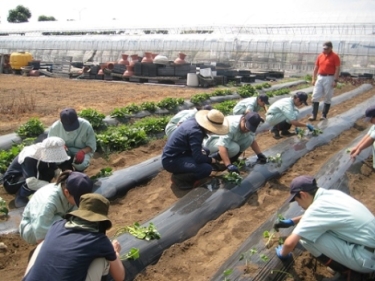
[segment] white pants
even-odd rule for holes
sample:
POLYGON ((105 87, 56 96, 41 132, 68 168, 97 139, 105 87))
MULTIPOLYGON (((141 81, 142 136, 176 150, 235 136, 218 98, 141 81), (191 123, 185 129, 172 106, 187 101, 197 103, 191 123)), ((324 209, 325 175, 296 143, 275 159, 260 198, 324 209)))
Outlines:
POLYGON ((318 75, 318 79, 315 83, 313 92, 312 97, 312 102, 319 102, 322 97, 324 97, 324 103, 329 104, 331 104, 331 100, 333 96, 334 92, 333 84, 334 80, 334 76, 324 76, 318 75))
MULTIPOLYGON (((101 281, 102 276, 108 275, 109 271, 109 262, 104 258, 98 258, 94 260, 90 264, 85 281, 101 281)), ((34 252, 28 264, 25 274, 25 276, 34 264, 36 259, 43 244, 43 242, 41 242, 37 247, 34 252)))
POLYGON ((375 269, 375 260, 371 260, 374 254, 364 249, 364 247, 359 245, 349 243, 339 238, 333 233, 325 233, 319 237, 315 243, 313 242, 301 239, 300 242, 306 250, 310 252, 313 256, 317 257, 323 254, 328 257, 337 262, 355 271, 363 273, 369 273, 375 271, 370 269, 363 267, 364 260, 369 260, 373 264, 375 269))

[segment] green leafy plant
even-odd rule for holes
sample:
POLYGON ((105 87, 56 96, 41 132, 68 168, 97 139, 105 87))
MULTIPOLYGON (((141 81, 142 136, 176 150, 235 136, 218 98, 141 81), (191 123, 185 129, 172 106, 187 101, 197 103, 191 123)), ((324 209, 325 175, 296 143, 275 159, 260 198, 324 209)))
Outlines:
POLYGON ((41 121, 37 118, 30 118, 27 122, 19 127, 16 131, 16 132, 22 139, 34 137, 37 137, 44 132, 44 127, 41 121))
POLYGON ((303 138, 305 134, 305 130, 304 130, 300 128, 296 128, 297 137, 300 139, 302 139, 303 138))
POLYGON ((155 112, 157 108, 156 103, 154 102, 142 102, 140 106, 142 110, 146 110, 150 112, 155 112))
POLYGON ((181 98, 166 98, 155 104, 160 108, 164 108, 169 110, 172 109, 176 108, 179 105, 184 103, 184 100, 181 98))
POLYGON ((227 277, 233 273, 233 269, 228 269, 224 271, 223 274, 224 278, 223 281, 229 281, 231 280, 227 277))
POLYGON ((246 267, 248 265, 248 261, 250 258, 252 256, 257 253, 257 250, 254 248, 251 249, 245 252, 240 255, 240 259, 239 259, 240 261, 244 259, 245 259, 245 263, 246 267))
POLYGON ((213 106, 213 108, 218 110, 222 112, 225 116, 226 115, 232 114, 233 109, 237 102, 232 100, 228 100, 220 103, 213 106))
POLYGON ((246 85, 243 85, 237 89, 237 93, 243 98, 250 97, 256 95, 257 93, 256 89, 252 86, 248 84, 244 84, 246 85))
POLYGON ((95 130, 99 129, 99 128, 104 126, 104 124, 103 120, 105 117, 105 115, 93 109, 89 108, 83 110, 77 114, 88 121, 89 121, 93 128, 95 130))
POLYGON ((16 156, 18 155, 25 146, 32 144, 35 140, 35 138, 26 138, 19 144, 13 144, 11 148, 7 150, 0 150, 0 173, 5 173, 8 167, 16 156))
POLYGON ((267 157, 267 161, 271 163, 275 163, 279 165, 283 164, 282 163, 282 160, 281 153, 277 153, 277 154, 273 156, 269 156, 267 157))
POLYGON ((237 166, 240 171, 246 164, 246 163, 245 159, 236 159, 238 160, 233 163, 233 164, 237 166))
POLYGON ((267 262, 269 261, 269 257, 267 255, 263 254, 261 254, 260 257, 262 261, 267 262))
POLYGON ((120 229, 116 232, 115 237, 123 233, 128 232, 132 235, 139 239, 143 239, 148 241, 151 240, 156 239, 160 239, 161 237, 155 226, 151 221, 148 226, 142 227, 138 222, 134 222, 133 226, 128 226, 120 229))
POLYGON ((238 173, 234 172, 230 172, 226 174, 221 176, 224 182, 228 182, 232 183, 239 184, 242 182, 242 178, 238 173))
POLYGON ((216 89, 218 90, 214 90, 211 94, 211 96, 224 96, 231 95, 233 94, 231 90, 227 89, 216 89))
POLYGON ((5 214, 3 215, 8 216, 9 210, 8 210, 6 201, 1 197, 0 198, 0 214, 5 214))
POLYGON ((312 75, 308 74, 304 76, 304 80, 308 81, 309 82, 313 81, 312 80, 312 75))
POLYGON ((285 218, 282 214, 278 214, 277 217, 279 220, 285 220, 285 218))
POLYGON ((294 278, 293 275, 288 272, 280 270, 271 270, 271 272, 270 270, 271 274, 277 273, 281 273, 287 275, 289 276, 287 277, 294 278))
POLYGON ((193 104, 200 104, 205 101, 209 99, 210 97, 210 95, 206 93, 202 93, 204 94, 197 94, 191 97, 190 100, 193 104))
POLYGON ((284 239, 281 237, 279 237, 278 242, 279 245, 283 245, 284 243, 284 239))
POLYGON ((314 130, 312 132, 312 136, 318 136, 318 135, 323 133, 323 131, 322 130, 318 128, 314 128, 314 130))
POLYGON ((351 148, 347 148, 349 149, 346 149, 346 153, 350 153, 352 149, 351 148))
POLYGON ((110 177, 108 176, 112 175, 112 168, 108 167, 104 167, 106 168, 102 168, 95 176, 91 177, 92 180, 94 180, 98 178, 105 177, 110 177))
POLYGON ((129 252, 121 256, 120 257, 121 260, 135 260, 139 258, 140 256, 140 250, 137 248, 132 247, 129 251, 129 252))
POLYGON ((147 134, 154 133, 163 132, 166 126, 171 118, 170 116, 164 116, 166 117, 161 117, 157 118, 153 117, 146 117, 139 120, 135 122, 132 126, 132 127, 136 128, 140 128, 144 130, 147 134))

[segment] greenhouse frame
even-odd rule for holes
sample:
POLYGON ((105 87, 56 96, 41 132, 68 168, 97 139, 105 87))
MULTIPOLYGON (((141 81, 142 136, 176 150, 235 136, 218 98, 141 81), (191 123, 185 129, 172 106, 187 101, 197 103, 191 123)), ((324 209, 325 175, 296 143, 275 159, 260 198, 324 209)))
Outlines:
POLYGON ((1 29, 0 44, 0 54, 25 51, 32 53, 34 59, 46 62, 52 62, 63 56, 72 56, 74 61, 86 61, 90 58, 96 63, 115 61, 121 58, 121 54, 137 54, 142 57, 145 51, 164 55, 173 61, 181 51, 187 55, 186 61, 193 63, 204 62, 213 62, 227 64, 234 68, 278 70, 294 73, 311 73, 317 56, 321 51, 323 42, 332 40, 334 51, 339 54, 342 61, 341 71, 353 73, 368 73, 375 74, 375 23, 315 24, 251 25, 236 25, 226 26, 222 25, 169 27, 129 27, 118 23, 102 24, 97 26, 73 22, 62 25, 57 22, 46 23, 39 23, 24 25, 14 24, 10 27, 1 29))

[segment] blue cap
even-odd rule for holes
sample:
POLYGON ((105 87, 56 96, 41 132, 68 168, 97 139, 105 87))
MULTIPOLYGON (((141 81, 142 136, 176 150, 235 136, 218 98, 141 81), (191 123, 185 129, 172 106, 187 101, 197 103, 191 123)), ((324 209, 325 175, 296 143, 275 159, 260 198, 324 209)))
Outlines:
POLYGON ((317 188, 318 188, 316 181, 314 177, 303 175, 305 176, 300 176, 295 178, 291 183, 290 188, 290 192, 293 197, 291 201, 293 201, 295 200, 295 196, 301 191, 312 191, 317 188))
POLYGON ((66 108, 60 112, 60 119, 65 130, 66 131, 73 131, 79 128, 79 123, 77 114, 74 108, 66 108))
POLYGON ((80 198, 83 194, 90 193, 91 193, 93 188, 93 183, 89 177, 85 174, 80 172, 72 171, 69 175, 65 182, 66 188, 69 192, 74 198, 76 204, 78 207, 80 202, 80 198))
POLYGON ((245 121, 245 125, 246 129, 247 129, 252 132, 255 132, 260 123, 260 122, 264 122, 263 118, 261 118, 259 114, 256 112, 248 112, 244 117, 245 121))
POLYGON ((375 105, 372 106, 366 109, 365 116, 365 118, 366 116, 365 121, 368 122, 372 119, 371 118, 375 117, 375 105))
POLYGON ((298 92, 294 95, 298 98, 299 98, 300 101, 306 105, 308 105, 307 103, 308 95, 304 92, 298 92))

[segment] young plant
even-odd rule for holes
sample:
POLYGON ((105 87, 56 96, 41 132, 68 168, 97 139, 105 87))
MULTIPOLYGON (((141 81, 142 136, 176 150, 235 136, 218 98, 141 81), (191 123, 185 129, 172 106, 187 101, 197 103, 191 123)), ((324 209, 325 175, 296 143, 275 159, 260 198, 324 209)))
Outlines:
POLYGON ((137 248, 132 247, 129 252, 121 256, 120 255, 120 260, 135 260, 139 258, 140 254, 140 250, 137 248))
POLYGON ((314 129, 312 132, 312 136, 318 136, 318 135, 323 133, 323 131, 321 129, 315 128, 314 129))
POLYGON ((227 277, 233 273, 233 269, 228 269, 224 271, 223 274, 224 278, 223 281, 229 281, 231 280, 227 277))
POLYGON ((220 103, 213 106, 213 108, 218 110, 222 112, 224 115, 228 115, 232 113, 233 109, 237 102, 232 100, 228 100, 220 103))
POLYGON ((277 273, 281 273, 287 275, 288 275, 288 277, 292 278, 294 281, 294 279, 293 275, 285 271, 279 270, 271 270, 271 274, 277 273))
POLYGON ((16 132, 22 139, 34 137, 37 137, 44 132, 44 127, 41 121, 37 118, 30 118, 27 122, 19 127, 16 131, 16 132))
POLYGON ((238 168, 240 170, 244 167, 246 163, 245 159, 238 159, 238 160, 234 162, 234 166, 235 164, 238 168))
POLYGON ((260 257, 262 261, 267 262, 269 261, 269 257, 267 255, 263 254, 261 254, 260 257))
POLYGON ((157 107, 155 102, 144 102, 139 106, 143 109, 141 110, 145 110, 151 112, 155 112, 157 107))
POLYGON ((239 259, 240 261, 244 259, 245 259, 245 264, 247 267, 248 263, 248 259, 250 259, 250 257, 257 253, 257 250, 254 248, 250 249, 250 250, 245 252, 240 255, 240 259, 239 259))
POLYGON ((268 156, 267 158, 267 162, 271 163, 275 163, 279 165, 283 164, 282 163, 281 153, 277 153, 276 155, 272 156, 268 156))
POLYGON ((8 216, 9 210, 8 210, 6 201, 1 197, 0 198, 0 214, 5 214, 3 215, 8 216))
POLYGON ((102 168, 95 176, 91 177, 92 180, 94 180, 98 178, 105 177, 110 177, 108 176, 112 175, 112 168, 108 167, 104 167, 106 168, 102 168))
POLYGON ((149 241, 155 239, 160 239, 161 237, 155 226, 151 221, 149 224, 149 226, 145 227, 141 227, 139 223, 135 222, 132 226, 128 226, 124 228, 119 229, 116 233, 115 236, 116 237, 121 234, 127 232, 132 235, 139 239, 141 239, 149 241))
POLYGON ((104 124, 103 120, 105 117, 105 115, 93 109, 89 108, 87 108, 78 113, 78 117, 79 116, 89 121, 92 126, 94 130, 96 130, 103 126, 104 126, 104 124))
POLYGON ((347 148, 349 149, 346 149, 346 153, 350 153, 352 149, 351 148, 347 148))
POLYGON ((279 220, 285 220, 285 218, 282 214, 278 214, 277 216, 279 220))
POLYGON ((242 182, 242 178, 238 173, 234 172, 228 172, 230 173, 221 176, 224 182, 239 184, 242 182))
POLYGON ((264 231, 263 233, 263 237, 265 238, 269 238, 268 239, 265 245, 268 249, 271 245, 272 240, 275 234, 275 232, 264 231))

